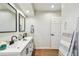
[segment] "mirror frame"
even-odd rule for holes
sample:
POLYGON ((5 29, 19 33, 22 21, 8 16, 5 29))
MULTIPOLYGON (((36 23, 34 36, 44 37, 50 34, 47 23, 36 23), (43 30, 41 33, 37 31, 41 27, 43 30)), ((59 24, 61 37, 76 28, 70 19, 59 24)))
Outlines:
POLYGON ((25 32, 25 17, 21 14, 19 13, 19 32, 25 32), (20 20, 21 22, 21 17, 23 17, 24 22, 23 26, 24 26, 23 30, 20 29, 21 27, 20 22, 21 24, 20 20))
POLYGON ((8 5, 14 10, 15 10, 15 23, 16 27, 15 25, 15 31, 0 31, 0 33, 8 33, 13 32, 17 32, 17 10, 9 3, 5 3, 8 5))

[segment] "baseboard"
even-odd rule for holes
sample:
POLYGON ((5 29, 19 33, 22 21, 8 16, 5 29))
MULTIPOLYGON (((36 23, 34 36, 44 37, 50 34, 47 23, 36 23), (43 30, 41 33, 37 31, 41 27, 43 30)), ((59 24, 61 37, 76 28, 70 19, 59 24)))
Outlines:
POLYGON ((59 50, 59 49, 47 48, 33 48, 36 49, 48 49, 59 50))
POLYGON ((59 49, 33 49, 36 50, 52 50, 59 51, 59 49))
POLYGON ((45 47, 37 47, 35 48, 33 49, 53 49, 55 48, 45 47))

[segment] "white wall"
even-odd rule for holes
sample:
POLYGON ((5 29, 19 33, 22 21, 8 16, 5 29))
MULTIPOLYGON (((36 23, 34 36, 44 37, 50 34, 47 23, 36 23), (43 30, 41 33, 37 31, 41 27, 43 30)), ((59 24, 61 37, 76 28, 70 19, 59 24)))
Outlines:
POLYGON ((49 14, 50 16, 51 17, 59 17, 61 15, 61 11, 54 12, 48 11, 49 12, 44 11, 46 12, 42 11, 39 11, 34 14, 36 15, 38 15, 36 16, 44 14, 45 15, 46 13, 47 17, 49 14), (48 14, 48 15, 47 15, 47 14, 48 14))
MULTIPOLYGON (((71 23, 75 25, 75 23, 79 18, 79 3, 63 3, 62 6, 62 17, 64 17, 64 19, 62 19, 70 23, 71 25, 71 23)), ((73 29, 73 26, 69 26, 67 27, 72 28, 69 30, 67 31, 70 32, 70 30, 73 29)), ((75 28, 75 27, 74 26, 74 28, 75 28)))
POLYGON ((62 6, 62 16, 69 17, 69 16, 72 17, 79 17, 79 3, 63 3, 62 6))
POLYGON ((34 25, 35 31, 34 35, 35 47, 37 49, 41 49, 48 48, 46 49, 50 48, 50 21, 52 18, 53 17, 59 17, 60 16, 60 12, 53 12, 55 13, 47 12, 36 12, 36 16, 35 17, 27 18, 26 19, 26 32, 28 32, 29 34, 30 30, 30 25, 34 25))

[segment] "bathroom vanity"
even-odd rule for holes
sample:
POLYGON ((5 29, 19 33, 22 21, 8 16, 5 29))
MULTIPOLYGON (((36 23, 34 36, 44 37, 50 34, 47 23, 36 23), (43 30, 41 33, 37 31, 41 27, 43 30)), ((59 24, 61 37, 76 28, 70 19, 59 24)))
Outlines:
POLYGON ((6 46, 8 47, 4 50, 0 51, 0 56, 31 56, 32 55, 33 47, 33 38, 31 37, 25 37, 24 40, 20 40, 19 42, 19 40, 17 41, 13 44, 9 46, 6 46))

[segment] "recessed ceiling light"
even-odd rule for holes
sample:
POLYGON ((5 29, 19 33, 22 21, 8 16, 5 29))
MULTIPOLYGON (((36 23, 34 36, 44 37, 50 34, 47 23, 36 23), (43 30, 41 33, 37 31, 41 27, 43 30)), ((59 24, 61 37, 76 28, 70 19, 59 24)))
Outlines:
POLYGON ((51 7, 52 8, 56 7, 52 4, 51 7))
POLYGON ((31 11, 27 10, 26 12, 29 13, 31 11))

